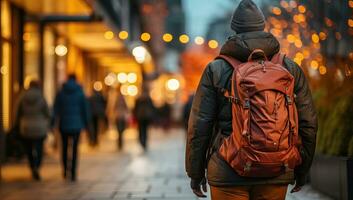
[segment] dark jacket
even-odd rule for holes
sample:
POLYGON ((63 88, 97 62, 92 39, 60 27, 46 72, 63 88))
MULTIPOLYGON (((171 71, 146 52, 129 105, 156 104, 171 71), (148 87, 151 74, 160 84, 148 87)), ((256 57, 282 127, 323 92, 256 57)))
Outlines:
POLYGON ((106 102, 106 100, 101 92, 95 91, 94 91, 92 95, 92 96, 89 97, 90 108, 92 116, 103 118, 105 118, 106 102))
MULTIPOLYGON (((190 117, 187 142, 186 157, 186 169, 188 176, 195 180, 201 180, 205 175, 205 167, 207 166, 207 177, 210 185, 217 186, 253 185, 260 184, 284 184, 291 183, 296 179, 299 185, 304 185, 306 176, 311 165, 315 150, 317 126, 317 117, 308 83, 302 70, 298 65, 286 57, 283 63, 287 69, 295 78, 295 84, 296 104, 298 108, 299 122, 299 133, 302 139, 303 147, 301 151, 303 162, 295 171, 295 175, 291 172, 275 178, 248 178, 240 177, 217 153, 213 153, 208 163, 206 159, 207 150, 212 142, 213 134, 219 133, 224 137, 230 136, 232 129, 232 112, 231 105, 220 90, 225 89, 230 90, 231 87, 230 78, 234 69, 227 62, 221 59, 217 59, 209 64, 204 71, 195 96, 190 117)), ((221 54, 231 56, 243 62, 245 62, 252 51, 258 48, 264 50, 269 59, 279 51, 280 47, 279 43, 271 33, 259 32, 249 32, 232 36, 222 48, 221 54)))
POLYGON ((59 125, 59 129, 64 133, 76 133, 81 131, 81 129, 88 127, 89 117, 88 108, 88 104, 83 91, 80 85, 73 80, 68 80, 63 86, 63 87, 56 96, 54 104, 54 122, 58 121, 59 125))
POLYGON ((41 89, 33 87, 23 92, 19 98, 18 103, 16 115, 16 124, 18 126, 20 133, 23 138, 34 139, 39 139, 45 137, 50 124, 50 115, 48 106, 46 101, 43 95, 41 89))
POLYGON ((136 100, 135 107, 133 111, 133 113, 135 117, 138 121, 151 121, 155 116, 155 114, 156 110, 154 106, 151 98, 147 95, 143 95, 136 100))

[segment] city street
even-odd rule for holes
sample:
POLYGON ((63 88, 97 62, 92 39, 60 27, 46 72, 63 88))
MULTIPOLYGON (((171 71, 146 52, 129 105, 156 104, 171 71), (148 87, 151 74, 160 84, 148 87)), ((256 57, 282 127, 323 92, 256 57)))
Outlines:
MULTIPOLYGON (((130 128, 126 133, 127 142, 124 152, 120 153, 116 152, 113 131, 107 133, 102 140, 99 151, 88 148, 83 139, 83 143, 81 147, 82 156, 80 162, 80 168, 78 182, 76 183, 67 182, 62 179, 58 156, 47 156, 42 171, 42 182, 33 182, 30 178, 30 173, 25 162, 18 164, 10 164, 4 167, 3 172, 3 181, 0 186, 0 194, 1 200, 79 200, 98 200, 117 199, 121 200, 130 199, 140 200, 167 199, 180 199, 184 200, 193 199, 197 199, 192 193, 189 187, 189 181, 184 172, 184 131, 177 129, 171 129, 167 134, 163 134, 161 129, 151 129, 150 145, 150 149, 147 153, 143 153, 136 141, 136 132, 130 128)), ((288 200, 330 200, 326 198, 311 190, 310 187, 305 187, 302 192, 295 195, 288 195, 288 200)))

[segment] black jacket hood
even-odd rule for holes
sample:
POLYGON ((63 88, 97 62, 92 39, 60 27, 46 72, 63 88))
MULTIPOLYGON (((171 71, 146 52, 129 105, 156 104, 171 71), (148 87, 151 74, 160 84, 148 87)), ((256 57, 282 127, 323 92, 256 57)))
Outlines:
POLYGON ((223 46, 221 50, 220 54, 233 57, 242 62, 246 62, 251 53, 256 49, 262 49, 265 53, 269 60, 275 54, 279 52, 280 48, 280 45, 277 39, 270 33, 265 32, 261 31, 257 31, 255 32, 249 32, 245 33, 237 34, 229 38, 227 42, 223 46))

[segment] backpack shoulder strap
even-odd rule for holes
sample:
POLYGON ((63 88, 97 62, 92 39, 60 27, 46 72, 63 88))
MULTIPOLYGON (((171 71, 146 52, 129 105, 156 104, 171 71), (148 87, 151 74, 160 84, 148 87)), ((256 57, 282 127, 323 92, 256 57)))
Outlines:
POLYGON ((271 61, 271 62, 275 64, 279 64, 283 65, 284 63, 284 59, 286 56, 287 55, 280 53, 275 54, 272 58, 271 61))
MULTIPOLYGON (((235 80, 235 76, 234 71, 231 80, 232 83, 232 87, 231 91, 224 89, 223 93, 226 98, 231 102, 234 103, 234 102, 238 102, 239 99, 237 95, 237 91, 236 87, 234 87, 235 80)), ((219 55, 216 59, 222 59, 229 63, 233 68, 235 71, 239 65, 243 63, 242 62, 230 56, 223 55, 219 55)))

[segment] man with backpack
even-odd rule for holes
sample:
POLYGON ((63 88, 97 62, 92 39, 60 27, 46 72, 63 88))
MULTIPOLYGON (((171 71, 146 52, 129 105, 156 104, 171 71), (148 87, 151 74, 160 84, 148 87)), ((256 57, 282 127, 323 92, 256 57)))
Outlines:
POLYGON ((316 144, 317 118, 308 82, 301 68, 294 62, 280 53, 280 44, 272 34, 264 32, 265 22, 264 15, 251 0, 243 0, 239 5, 232 18, 231 28, 236 32, 221 49, 220 56, 208 65, 203 74, 196 93, 190 116, 186 152, 186 171, 191 180, 191 188, 198 197, 206 197, 202 190, 206 193, 206 168, 208 182, 211 187, 211 199, 229 200, 234 199, 260 199, 281 200, 285 199, 288 184, 296 183, 291 192, 298 192, 305 183, 313 158, 316 144))

